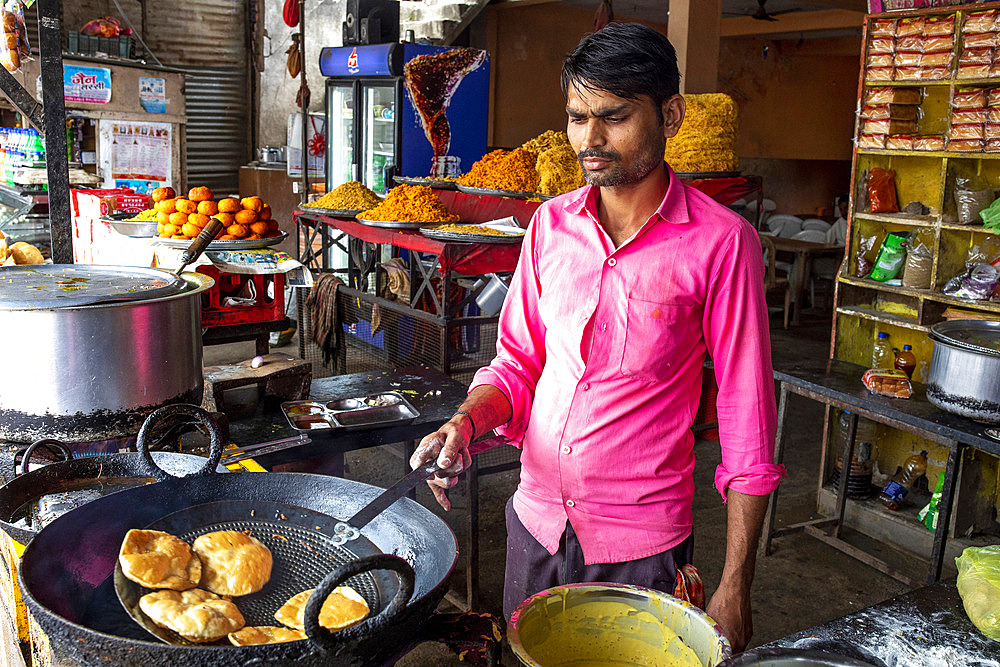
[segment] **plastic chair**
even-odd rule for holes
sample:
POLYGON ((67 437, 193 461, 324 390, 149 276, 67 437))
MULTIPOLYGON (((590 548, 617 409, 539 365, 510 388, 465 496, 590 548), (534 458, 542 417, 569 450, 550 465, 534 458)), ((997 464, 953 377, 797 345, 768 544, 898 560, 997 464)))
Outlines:
POLYGON ((776 251, 773 240, 768 235, 762 235, 760 239, 762 246, 766 268, 765 281, 765 287, 766 291, 777 289, 784 291, 783 326, 786 330, 789 324, 789 320, 791 297, 790 282, 788 277, 778 277, 777 272, 776 251))
MULTIPOLYGON (((760 228, 766 228, 768 220, 776 209, 776 203, 772 200, 763 198, 762 202, 760 220, 760 228)), ((754 199, 747 203, 743 210, 743 215, 747 220, 756 225, 757 217, 757 201, 754 199)))
POLYGON ((802 230, 802 220, 796 216, 784 214, 771 215, 768 221, 768 226, 772 231, 776 231, 778 235, 784 238, 791 238, 802 230))
POLYGON ((812 218, 814 219, 807 219, 802 222, 802 230, 817 230, 825 232, 831 228, 831 224, 823 220, 812 218))
MULTIPOLYGON (((789 238, 797 240, 820 243, 825 243, 826 237, 826 232, 814 229, 804 229, 792 235, 789 238)), ((781 236, 786 236, 783 232, 781 236)))

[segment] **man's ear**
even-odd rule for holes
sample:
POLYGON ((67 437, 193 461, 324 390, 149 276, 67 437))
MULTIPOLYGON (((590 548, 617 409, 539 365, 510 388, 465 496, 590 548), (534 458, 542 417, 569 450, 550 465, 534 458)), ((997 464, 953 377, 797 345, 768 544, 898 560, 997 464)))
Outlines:
POLYGON ((678 132, 683 122, 686 109, 686 104, 683 95, 677 94, 663 102, 661 109, 663 120, 663 129, 665 138, 669 139, 675 136, 678 132))

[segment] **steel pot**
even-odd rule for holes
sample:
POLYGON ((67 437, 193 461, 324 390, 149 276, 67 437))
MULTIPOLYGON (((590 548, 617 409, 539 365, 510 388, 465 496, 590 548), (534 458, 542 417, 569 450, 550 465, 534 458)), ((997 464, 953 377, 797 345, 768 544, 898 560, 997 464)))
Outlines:
POLYGON ((812 650, 805 650, 778 648, 758 648, 740 654, 722 662, 718 667, 874 667, 872 663, 830 653, 812 650))
POLYGON ((972 320, 956 320, 936 324, 931 327, 929 336, 935 343, 932 359, 927 378, 927 397, 930 402, 944 410, 981 422, 1000 425, 1000 322, 972 320))
POLYGON ((70 443, 105 440, 136 434, 143 420, 157 407, 169 403, 200 403, 202 394, 201 293, 215 284, 210 278, 196 273, 175 274, 157 269, 87 265, 0 266, 0 348, 5 356, 0 378, 0 439, 22 443, 50 437, 70 443))

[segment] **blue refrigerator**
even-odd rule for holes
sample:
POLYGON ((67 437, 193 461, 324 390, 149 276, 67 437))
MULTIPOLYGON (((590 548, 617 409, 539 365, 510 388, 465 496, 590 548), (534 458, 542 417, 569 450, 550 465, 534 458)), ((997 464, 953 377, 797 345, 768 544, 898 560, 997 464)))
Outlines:
POLYGON ((394 186, 392 176, 424 177, 430 175, 457 176, 470 168, 486 151, 489 92, 489 59, 486 51, 461 47, 456 48, 404 43, 381 44, 323 48, 320 54, 320 71, 327 78, 325 100, 327 143, 326 186, 328 190, 350 180, 359 180, 376 192, 382 192, 394 186))

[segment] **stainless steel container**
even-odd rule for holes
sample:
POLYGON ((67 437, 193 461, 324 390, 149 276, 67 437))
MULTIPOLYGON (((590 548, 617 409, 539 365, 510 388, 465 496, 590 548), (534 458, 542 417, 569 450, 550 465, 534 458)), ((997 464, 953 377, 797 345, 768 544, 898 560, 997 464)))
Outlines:
POLYGON ((972 320, 955 320, 932 325, 929 336, 936 342, 927 379, 927 397, 930 402, 947 411, 989 424, 1000 424, 1000 322, 972 320))
POLYGON ((0 350, 3 354, 0 370, 0 439, 21 442, 51 437, 69 442, 106 440, 136 434, 145 417, 160 405, 175 402, 200 403, 203 390, 200 293, 214 285, 210 277, 186 272, 180 279, 170 272, 154 269, 84 265, 0 266, 0 350))

